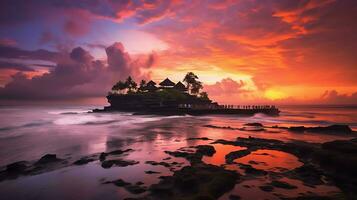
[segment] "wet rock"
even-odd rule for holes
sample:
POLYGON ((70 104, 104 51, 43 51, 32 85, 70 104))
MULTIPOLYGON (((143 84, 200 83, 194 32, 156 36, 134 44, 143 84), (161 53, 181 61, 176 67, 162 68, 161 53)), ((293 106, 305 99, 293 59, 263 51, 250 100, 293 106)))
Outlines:
POLYGON ((346 198, 343 197, 338 197, 330 196, 332 197, 325 196, 307 195, 308 196, 304 195, 306 196, 302 196, 290 198, 283 198, 283 197, 280 199, 285 200, 341 200, 346 198))
POLYGON ((302 126, 292 126, 294 127, 289 127, 288 130, 294 132, 304 132, 306 129, 306 127, 302 126))
POLYGON ((302 166, 291 171, 288 171, 286 174, 292 178, 301 180, 304 184, 310 186, 314 186, 324 184, 323 180, 322 182, 322 176, 323 178, 324 174, 321 170, 318 169, 314 166, 310 164, 306 164, 302 166))
POLYGON ((101 166, 104 168, 109 168, 113 166, 114 165, 120 167, 124 167, 132 165, 135 165, 139 163, 139 161, 127 160, 117 159, 115 160, 106 160, 101 163, 101 166))
POLYGON ((246 174, 248 174, 258 176, 263 176, 268 174, 268 172, 263 170, 257 169, 253 167, 250 165, 240 164, 241 168, 243 169, 246 174))
POLYGON ((130 183, 123 181, 125 180, 119 179, 111 182, 105 182, 108 183, 112 183, 117 186, 120 187, 126 186, 131 184, 130 183))
POLYGON ((173 176, 166 177, 157 184, 152 185, 149 189, 151 193, 150 195, 156 197, 160 199, 171 199, 175 196, 175 199, 201 199, 205 196, 205 199, 216 199, 225 193, 233 188, 236 182, 239 177, 236 172, 223 169, 223 168, 212 165, 208 165, 203 163, 199 163, 191 166, 187 166, 178 171, 174 172, 173 176))
POLYGON ((115 150, 108 153, 110 155, 119 155, 130 151, 134 151, 131 149, 128 149, 124 150, 115 150))
POLYGON ((45 155, 38 160, 35 164, 47 164, 55 162, 61 161, 61 159, 57 158, 56 154, 47 154, 45 155))
POLYGON ((239 130, 239 128, 234 128, 230 126, 222 126, 208 125, 204 125, 204 127, 211 128, 220 129, 235 130, 239 130))
POLYGON ((271 182, 270 185, 271 185, 278 188, 289 189, 296 189, 297 187, 288 183, 281 181, 279 181, 275 180, 271 182))
POLYGON ((82 158, 81 158, 73 163, 75 165, 83 165, 88 163, 91 162, 95 161, 95 159, 93 158, 88 157, 84 157, 82 158))
POLYGON ((136 182, 136 185, 143 185, 144 183, 140 181, 136 182))
POLYGON ((273 191, 274 189, 274 187, 269 185, 262 185, 264 186, 259 186, 259 187, 262 191, 269 192, 273 191))
POLYGON ((170 164, 166 162, 163 162, 149 161, 144 162, 147 164, 150 164, 155 166, 160 165, 168 168, 172 166, 170 164))
POLYGON ((148 170, 150 171, 145 171, 146 174, 160 174, 160 172, 154 171, 148 170))
POLYGON ((27 167, 27 162, 25 161, 17 161, 19 162, 15 162, 6 166, 6 171, 9 173, 19 174, 24 173, 26 169, 28 166, 27 167))
POLYGON ((231 152, 225 156, 225 159, 227 164, 231 164, 234 163, 234 160, 248 155, 251 153, 251 150, 247 149, 246 150, 242 150, 236 151, 231 152))
POLYGON ((191 163, 198 163, 202 162, 202 157, 205 155, 209 156, 214 154, 213 151, 215 152, 214 147, 209 145, 200 145, 194 148, 198 149, 194 152, 180 151, 165 151, 165 153, 175 157, 182 157, 189 161, 191 163))
POLYGON ((101 161, 104 161, 106 158, 107 154, 103 152, 102 152, 99 157, 100 162, 101 161))
POLYGON ((252 126, 259 127, 263 127, 263 124, 259 123, 247 123, 243 125, 246 126, 252 126))
POLYGON ((237 195, 233 195, 233 194, 229 196, 229 200, 240 200, 241 198, 241 197, 237 195))
POLYGON ((110 181, 103 183, 106 184, 113 184, 119 187, 123 187, 125 189, 129 192, 133 194, 138 194, 142 193, 146 191, 146 189, 145 187, 141 187, 140 184, 136 184, 134 185, 121 179, 117 179, 119 180, 110 181))
POLYGON ((146 188, 144 187, 142 187, 138 185, 128 185, 124 187, 127 191, 133 194, 140 194, 144 192, 146 192, 146 188))
POLYGON ((346 153, 357 154, 357 142, 352 140, 348 141, 344 140, 337 140, 335 141, 327 142, 322 144, 322 148, 326 150, 339 152, 342 153, 346 153))
POLYGON ((107 153, 103 152, 100 154, 99 159, 100 161, 104 161, 108 155, 120 155, 130 151, 134 151, 131 149, 122 150, 118 149, 120 150, 115 150, 107 153))
POLYGON ((349 134, 353 133, 352 129, 347 125, 330 125, 332 126, 320 127, 321 126, 315 127, 296 126, 290 127, 288 129, 289 131, 298 132, 303 132, 308 131, 306 132, 324 133, 330 133, 345 134, 349 134))
POLYGON ((195 147, 198 150, 195 152, 206 156, 213 156, 214 153, 216 153, 215 148, 213 146, 209 145, 199 145, 195 147))

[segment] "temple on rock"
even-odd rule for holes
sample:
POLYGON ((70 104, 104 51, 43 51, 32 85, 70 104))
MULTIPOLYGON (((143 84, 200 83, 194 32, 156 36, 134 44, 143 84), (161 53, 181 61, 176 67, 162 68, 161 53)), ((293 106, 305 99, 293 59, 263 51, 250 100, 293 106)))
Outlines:
POLYGON ((158 84, 151 80, 148 82, 142 80, 139 85, 129 76, 125 81, 118 81, 112 88, 107 97, 110 106, 105 107, 103 110, 95 109, 96 112, 107 111, 120 111, 133 112, 139 114, 163 114, 167 115, 186 114, 196 115, 213 114, 252 114, 260 112, 267 114, 275 115, 279 114, 279 110, 273 106, 243 106, 221 105, 209 99, 207 92, 200 92, 203 87, 197 76, 194 73, 190 72, 186 74, 183 80, 184 84, 180 81, 176 83, 167 78, 162 81, 158 84))

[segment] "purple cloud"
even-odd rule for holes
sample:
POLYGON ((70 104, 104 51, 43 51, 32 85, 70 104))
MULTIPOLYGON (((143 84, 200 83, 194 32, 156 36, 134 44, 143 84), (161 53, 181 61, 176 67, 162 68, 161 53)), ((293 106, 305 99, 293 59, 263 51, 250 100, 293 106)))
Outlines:
POLYGON ((148 59, 137 58, 139 59, 132 59, 126 51, 121 43, 116 43, 106 49, 107 55, 107 62, 98 60, 94 60, 93 56, 87 51, 80 47, 75 48, 68 54, 58 61, 55 68, 51 71, 40 76, 36 76, 29 80, 23 73, 19 73, 13 76, 13 80, 7 84, 4 88, 0 88, 0 95, 2 99, 65 99, 87 97, 93 97, 104 96, 110 89, 113 84, 120 79, 123 79, 130 75, 137 79, 148 78, 149 75, 141 70, 152 66, 154 57, 150 55, 148 59))

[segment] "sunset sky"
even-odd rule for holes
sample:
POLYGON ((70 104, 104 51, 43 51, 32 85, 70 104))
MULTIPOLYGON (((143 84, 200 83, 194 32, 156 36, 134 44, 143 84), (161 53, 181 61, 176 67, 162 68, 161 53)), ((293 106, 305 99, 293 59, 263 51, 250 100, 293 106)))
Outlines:
POLYGON ((114 83, 131 75, 138 81, 152 79, 157 82, 167 77, 174 81, 181 81, 186 72, 191 71, 198 75, 210 97, 220 103, 239 104, 245 103, 344 104, 357 103, 357 0, 209 0, 205 1, 153 0, 75 0, 0 0, 0 100, 26 100, 30 101, 104 97, 114 83))

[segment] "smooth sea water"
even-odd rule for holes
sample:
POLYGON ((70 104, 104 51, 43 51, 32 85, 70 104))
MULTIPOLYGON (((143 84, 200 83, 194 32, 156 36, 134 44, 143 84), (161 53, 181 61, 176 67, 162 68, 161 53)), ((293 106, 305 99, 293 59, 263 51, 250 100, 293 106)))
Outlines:
MULTIPOLYGON (((0 199, 102 199, 120 199, 130 196, 129 192, 111 185, 102 185, 102 180, 114 180, 120 178, 129 182, 142 181, 148 186, 159 181, 159 176, 168 175, 174 173, 162 166, 154 166, 144 163, 149 160, 160 161, 169 156, 163 151, 171 150, 203 144, 210 142, 197 140, 186 140, 190 138, 207 137, 213 139, 220 139, 233 140, 239 137, 256 137, 277 139, 285 141, 296 140, 320 143, 340 139, 349 139, 349 136, 306 133, 293 133, 282 130, 271 130, 263 132, 257 132, 209 128, 204 125, 227 126, 240 129, 245 123, 258 122, 268 126, 323 126, 335 124, 346 124, 357 131, 357 106, 282 106, 280 116, 275 117, 258 114, 251 116, 226 116, 222 115, 210 116, 161 116, 135 115, 121 112, 111 113, 87 113, 97 106, 3 106, 0 109, 0 167, 19 160, 35 161, 47 153, 53 153, 62 158, 78 159, 84 156, 119 149, 134 149, 133 153, 128 154, 127 159, 140 161, 138 165, 105 169, 101 168, 99 162, 93 162, 83 166, 72 166, 47 173, 10 180, 0 182, 0 199), (157 175, 145 174, 146 169, 162 172, 157 175)), ((243 158, 242 163, 247 162, 251 159, 264 160, 267 164, 266 169, 274 170, 278 166, 272 165, 278 163, 287 168, 300 166, 299 161, 292 155, 271 151, 272 158, 267 158, 251 155, 252 157, 243 158)), ((207 163, 221 165, 226 154, 239 148, 227 145, 215 145, 217 152, 213 157, 202 159, 207 163)), ((244 199, 254 198, 259 192, 237 184, 236 188, 244 199)), ((339 190, 335 188, 306 188, 295 180, 290 180, 301 187, 299 191, 309 191, 321 193, 339 190)), ((188 166, 187 160, 176 158, 171 158, 176 161, 188 166)), ((252 180, 252 184, 257 186, 266 180, 252 180)), ((265 194, 268 200, 277 198, 265 194)), ((290 195, 293 193, 286 194, 281 190, 282 195, 290 195)), ((221 199, 229 198, 226 196, 221 199)))

